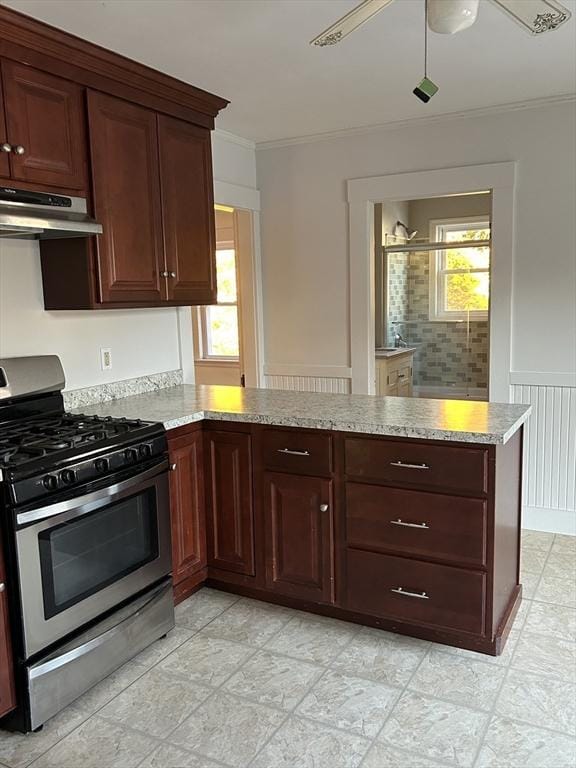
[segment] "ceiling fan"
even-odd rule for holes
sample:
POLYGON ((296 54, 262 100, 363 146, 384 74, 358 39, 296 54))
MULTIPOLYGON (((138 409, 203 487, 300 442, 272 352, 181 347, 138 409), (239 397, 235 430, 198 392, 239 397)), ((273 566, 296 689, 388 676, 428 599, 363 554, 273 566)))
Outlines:
MULTIPOLYGON (((571 12, 556 0, 489 0, 531 34, 536 35, 557 29, 571 18, 571 12)), ((477 20, 480 0, 425 0, 426 20, 425 33, 429 30, 442 34, 454 34, 470 27, 477 20)), ((310 41, 311 45, 322 47, 334 45, 338 43, 393 2, 393 0, 365 0, 310 41)), ((425 65, 425 77, 413 92, 425 103, 438 91, 438 87, 427 77, 425 65)), ((427 42, 425 36, 425 62, 427 42)))

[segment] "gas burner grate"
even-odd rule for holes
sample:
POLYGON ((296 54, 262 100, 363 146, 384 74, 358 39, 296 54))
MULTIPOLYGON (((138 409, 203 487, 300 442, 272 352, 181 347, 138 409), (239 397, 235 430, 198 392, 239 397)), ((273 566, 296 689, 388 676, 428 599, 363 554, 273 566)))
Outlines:
POLYGON ((141 420, 117 419, 106 417, 66 414, 56 416, 36 417, 0 426, 0 466, 7 468, 14 466, 20 466, 41 457, 109 440, 140 428, 142 424, 141 420))

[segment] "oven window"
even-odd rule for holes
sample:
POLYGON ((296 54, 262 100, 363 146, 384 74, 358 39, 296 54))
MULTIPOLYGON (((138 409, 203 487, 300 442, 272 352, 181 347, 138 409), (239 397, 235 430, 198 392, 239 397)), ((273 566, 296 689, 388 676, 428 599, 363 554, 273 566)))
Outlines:
POLYGON ((111 584, 158 557, 158 538, 156 496, 154 487, 99 509, 80 518, 42 532, 39 537, 45 618, 48 619, 111 584))

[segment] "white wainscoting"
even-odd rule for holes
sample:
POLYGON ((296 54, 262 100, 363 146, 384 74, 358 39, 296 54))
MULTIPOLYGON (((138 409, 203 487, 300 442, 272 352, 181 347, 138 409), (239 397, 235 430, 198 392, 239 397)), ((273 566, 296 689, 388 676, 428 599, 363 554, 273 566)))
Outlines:
POLYGON ((319 376, 299 375, 276 375, 265 374, 264 378, 266 388, 300 391, 347 394, 351 392, 351 378, 319 376))
MULTIPOLYGON (((511 389, 511 402, 531 404, 533 411, 526 428, 524 454, 524 483, 523 498, 524 526, 531 529, 576 534, 576 386, 561 386, 554 384, 513 383, 511 389)), ((521 377, 517 373, 510 378, 516 383, 521 377)))

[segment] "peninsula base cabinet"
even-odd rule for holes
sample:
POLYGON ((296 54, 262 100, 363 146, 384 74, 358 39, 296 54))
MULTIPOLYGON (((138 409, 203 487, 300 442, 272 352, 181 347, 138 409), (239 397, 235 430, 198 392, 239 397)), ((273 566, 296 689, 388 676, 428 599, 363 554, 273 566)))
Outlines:
POLYGON ((185 442, 170 453, 178 467, 171 488, 178 501, 174 505, 176 574, 185 572, 188 561, 200 576, 184 596, 202 583, 250 597, 493 655, 501 653, 522 597, 519 576, 522 428, 503 445, 386 437, 258 425, 206 422, 203 427, 196 425, 192 444, 199 446, 198 436, 203 428, 203 463, 191 457, 185 442), (194 552, 196 537, 203 537, 201 491, 184 490, 185 483, 201 490, 200 465, 204 470, 207 570, 185 552, 194 552))
POLYGON ((13 671, 13 666, 8 609, 8 588, 2 551, 2 542, 0 537, 0 718, 16 707, 13 671))

